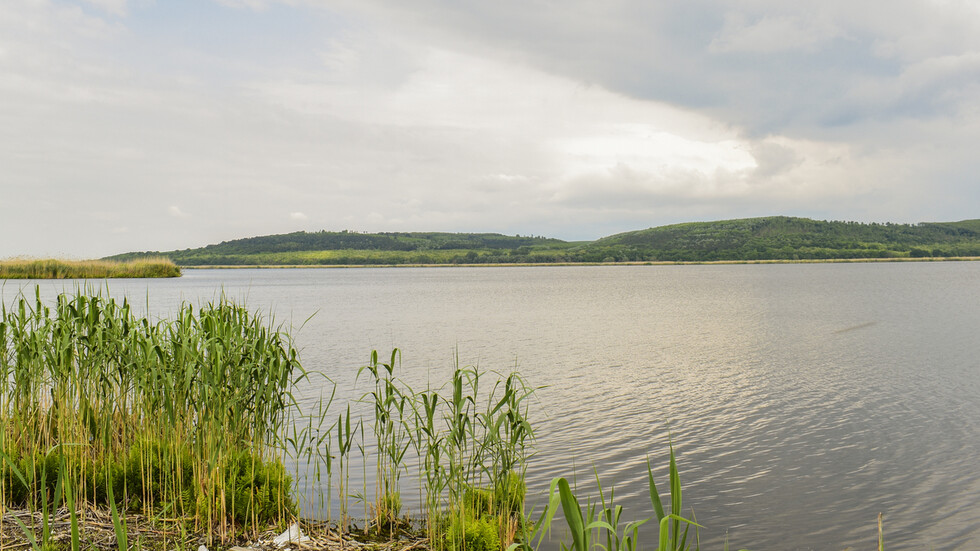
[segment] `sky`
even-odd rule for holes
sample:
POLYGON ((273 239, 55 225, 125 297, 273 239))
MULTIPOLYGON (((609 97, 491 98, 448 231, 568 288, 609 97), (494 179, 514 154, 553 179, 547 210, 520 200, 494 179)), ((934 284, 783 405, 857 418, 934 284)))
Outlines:
POLYGON ((0 4, 0 257, 92 258, 130 251, 192 248, 237 238, 305 230, 494 232, 581 240, 672 223, 776 215, 803 216, 814 219, 912 223, 980 218, 980 2, 973 0, 827 0, 815 2, 704 0, 3 0, 0 4))

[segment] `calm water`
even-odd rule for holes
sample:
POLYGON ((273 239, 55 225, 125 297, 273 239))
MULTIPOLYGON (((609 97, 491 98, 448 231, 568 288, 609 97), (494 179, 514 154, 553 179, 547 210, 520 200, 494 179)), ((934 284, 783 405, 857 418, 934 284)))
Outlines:
MULTIPOLYGON (((462 363, 506 372, 516 368, 540 389, 531 414, 540 439, 529 473, 531 494, 545 490, 552 476, 577 476, 581 490, 588 490, 593 465, 633 519, 653 515, 646 493, 646 456, 651 456, 658 477, 665 482, 669 428, 677 452, 686 506, 695 508, 705 549, 720 549, 726 533, 733 546, 757 550, 875 548, 877 512, 884 512, 887 549, 980 549, 980 263, 778 265, 309 270, 187 270, 180 280, 119 280, 109 283, 112 296, 126 294, 162 317, 182 301, 210 300, 223 292, 300 329, 295 333, 305 367, 337 380, 340 397, 354 397, 353 376, 375 348, 385 355, 393 346, 403 349, 404 377, 414 384, 439 384, 451 374, 456 349, 462 363)), ((74 283, 41 282, 46 297, 74 283)), ((3 299, 9 302, 24 282, 6 282, 3 299)), ((309 388, 304 395, 312 399, 321 389, 309 388)))

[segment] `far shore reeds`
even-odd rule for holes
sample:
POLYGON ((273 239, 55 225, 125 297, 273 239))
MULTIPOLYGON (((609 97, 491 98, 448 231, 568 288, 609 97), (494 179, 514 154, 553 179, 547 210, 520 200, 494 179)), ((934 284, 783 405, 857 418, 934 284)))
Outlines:
POLYGON ((158 257, 123 262, 104 260, 25 259, 16 259, 0 260, 0 279, 94 279, 117 278, 159 278, 180 277, 181 269, 168 258, 158 257))

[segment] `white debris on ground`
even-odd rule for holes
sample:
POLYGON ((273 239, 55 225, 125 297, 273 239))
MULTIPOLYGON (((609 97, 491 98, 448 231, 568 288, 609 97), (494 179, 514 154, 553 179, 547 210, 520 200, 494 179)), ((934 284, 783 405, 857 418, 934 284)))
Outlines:
POLYGON ((291 543, 303 544, 312 540, 303 533, 298 523, 293 523, 288 529, 273 539, 273 544, 277 547, 282 548, 291 543))

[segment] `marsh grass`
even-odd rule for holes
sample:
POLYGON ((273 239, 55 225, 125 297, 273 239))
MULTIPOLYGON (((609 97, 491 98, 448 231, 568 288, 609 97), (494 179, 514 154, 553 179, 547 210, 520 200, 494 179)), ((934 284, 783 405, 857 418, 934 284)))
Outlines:
MULTIPOLYGON (((51 511, 64 506, 70 510, 71 549, 77 551, 87 506, 110 510, 117 548, 124 551, 139 533, 126 522, 126 512, 137 512, 174 534, 172 547, 183 548, 190 532, 221 542, 284 525, 298 514, 292 477, 285 472, 284 459, 291 459, 296 479, 327 491, 315 503, 327 506, 326 523, 346 538, 354 529, 350 498, 359 499, 365 508, 363 534, 392 539, 410 525, 403 507, 401 480, 417 475, 423 525, 429 549, 461 551, 528 551, 540 547, 559 511, 568 527, 572 542, 561 542, 562 549, 578 551, 698 550, 697 523, 683 516, 682 490, 674 450, 670 447, 668 478, 669 508, 665 508, 648 459, 648 485, 654 518, 628 521, 612 487, 606 492, 596 471, 597 496, 582 503, 564 477, 553 478, 544 510, 534 521, 525 509, 525 475, 535 440, 528 408, 535 391, 518 373, 499 374, 457 364, 445 386, 415 391, 398 377, 401 355, 396 348, 383 362, 375 351, 356 377, 370 388, 334 406, 336 387, 326 378, 328 392, 303 411, 292 392, 316 375, 303 370, 289 336, 279 326, 224 298, 198 307, 182 305, 172 319, 154 322, 134 314, 130 305, 89 291, 59 295, 52 305, 44 304, 36 287, 33 300, 21 295, 0 310, 0 504, 40 512, 40 532, 17 521, 33 551, 51 549, 51 511), (641 545, 640 527, 651 519, 659 526, 656 545, 641 545), (351 466, 364 468, 364 484, 355 492, 351 487, 351 466), (352 414, 351 403, 369 406, 366 419, 352 414), (337 496, 340 516, 333 523, 331 504, 337 496), (374 479, 366 477, 369 462, 373 461, 374 479)), ((879 515, 879 550, 884 548, 879 515)))
POLYGON ((400 350, 394 349, 384 362, 374 350, 368 364, 358 370, 358 381, 366 380, 369 387, 357 400, 371 409, 367 419, 352 419, 349 404, 329 429, 336 433, 335 447, 318 453, 335 461, 339 471, 337 488, 341 512, 338 526, 344 531, 349 526, 350 496, 364 502, 367 507, 365 530, 378 535, 393 534, 408 523, 402 507, 401 480, 414 460, 423 511, 422 520, 431 546, 435 549, 471 550, 500 549, 513 541, 525 524, 524 506, 526 461, 530 457, 533 432, 528 417, 528 400, 534 391, 518 374, 501 375, 459 365, 458 358, 451 380, 441 387, 415 391, 399 378, 400 350), (365 487, 355 494, 349 487, 349 468, 358 453, 366 471, 368 463, 374 463, 373 494, 365 487), (366 433, 373 436, 369 446, 363 439, 366 433))
POLYGON ((147 258, 123 262, 100 260, 85 260, 81 261, 54 259, 17 259, 0 261, 0 279, 76 279, 93 278, 97 279, 114 278, 160 278, 177 277, 181 275, 180 268, 167 258, 147 258))
POLYGON ((268 326, 262 318, 225 299, 200 307, 183 305, 173 320, 154 323, 134 315, 129 303, 86 292, 59 295, 52 307, 43 303, 37 288, 33 301, 21 295, 9 310, 5 301, 0 316, 0 449, 6 458, 0 473, 0 503, 36 510, 47 506, 51 497, 70 494, 77 503, 139 511, 149 517, 168 517, 223 540, 239 531, 253 531, 284 521, 296 513, 291 486, 280 459, 287 410, 294 406, 292 387, 305 376, 287 334, 268 326), (68 491, 55 491, 56 484, 68 491))
MULTIPOLYGON (((303 412, 293 395, 296 385, 313 377, 302 368, 288 335, 226 298, 197 308, 184 304, 171 319, 155 322, 134 315, 130 304, 88 292, 59 295, 52 306, 44 304, 36 287, 33 300, 20 295, 9 310, 5 302, 0 317, 0 503, 42 511, 42 533, 31 542, 44 549, 50 539, 48 511, 68 502, 98 506, 110 508, 119 549, 133 538, 124 513, 135 510, 159 523, 173 523, 182 535, 190 530, 221 541, 284 524, 297 513, 292 482, 282 461, 287 455, 296 467, 295 477, 319 485, 325 475, 328 493, 319 503, 332 503, 334 490, 341 506, 335 527, 343 538, 352 532, 351 497, 364 504, 364 534, 391 538, 408 524, 402 506, 401 482, 414 458, 429 548, 459 551, 526 549, 546 532, 560 505, 573 534, 572 550, 584 551, 600 546, 608 551, 637 550, 641 522, 625 522, 613 490, 582 508, 564 478, 554 479, 549 503, 538 522, 531 522, 525 510, 525 475, 535 436, 529 418, 529 403, 535 391, 518 373, 499 374, 457 364, 447 384, 417 392, 399 378, 400 353, 396 348, 383 362, 375 351, 357 376, 369 386, 359 397, 333 408, 335 388, 303 412), (349 470, 356 465, 364 468, 364 486, 353 490, 349 470), (369 406, 367 419, 352 415, 351 401, 369 406), (369 462, 374 461, 374 479, 366 476, 369 462)), ((679 478, 671 449, 670 475, 671 513, 664 514, 651 474, 650 488, 661 529, 661 551, 688 549, 686 531, 679 539, 681 501, 679 478)))

